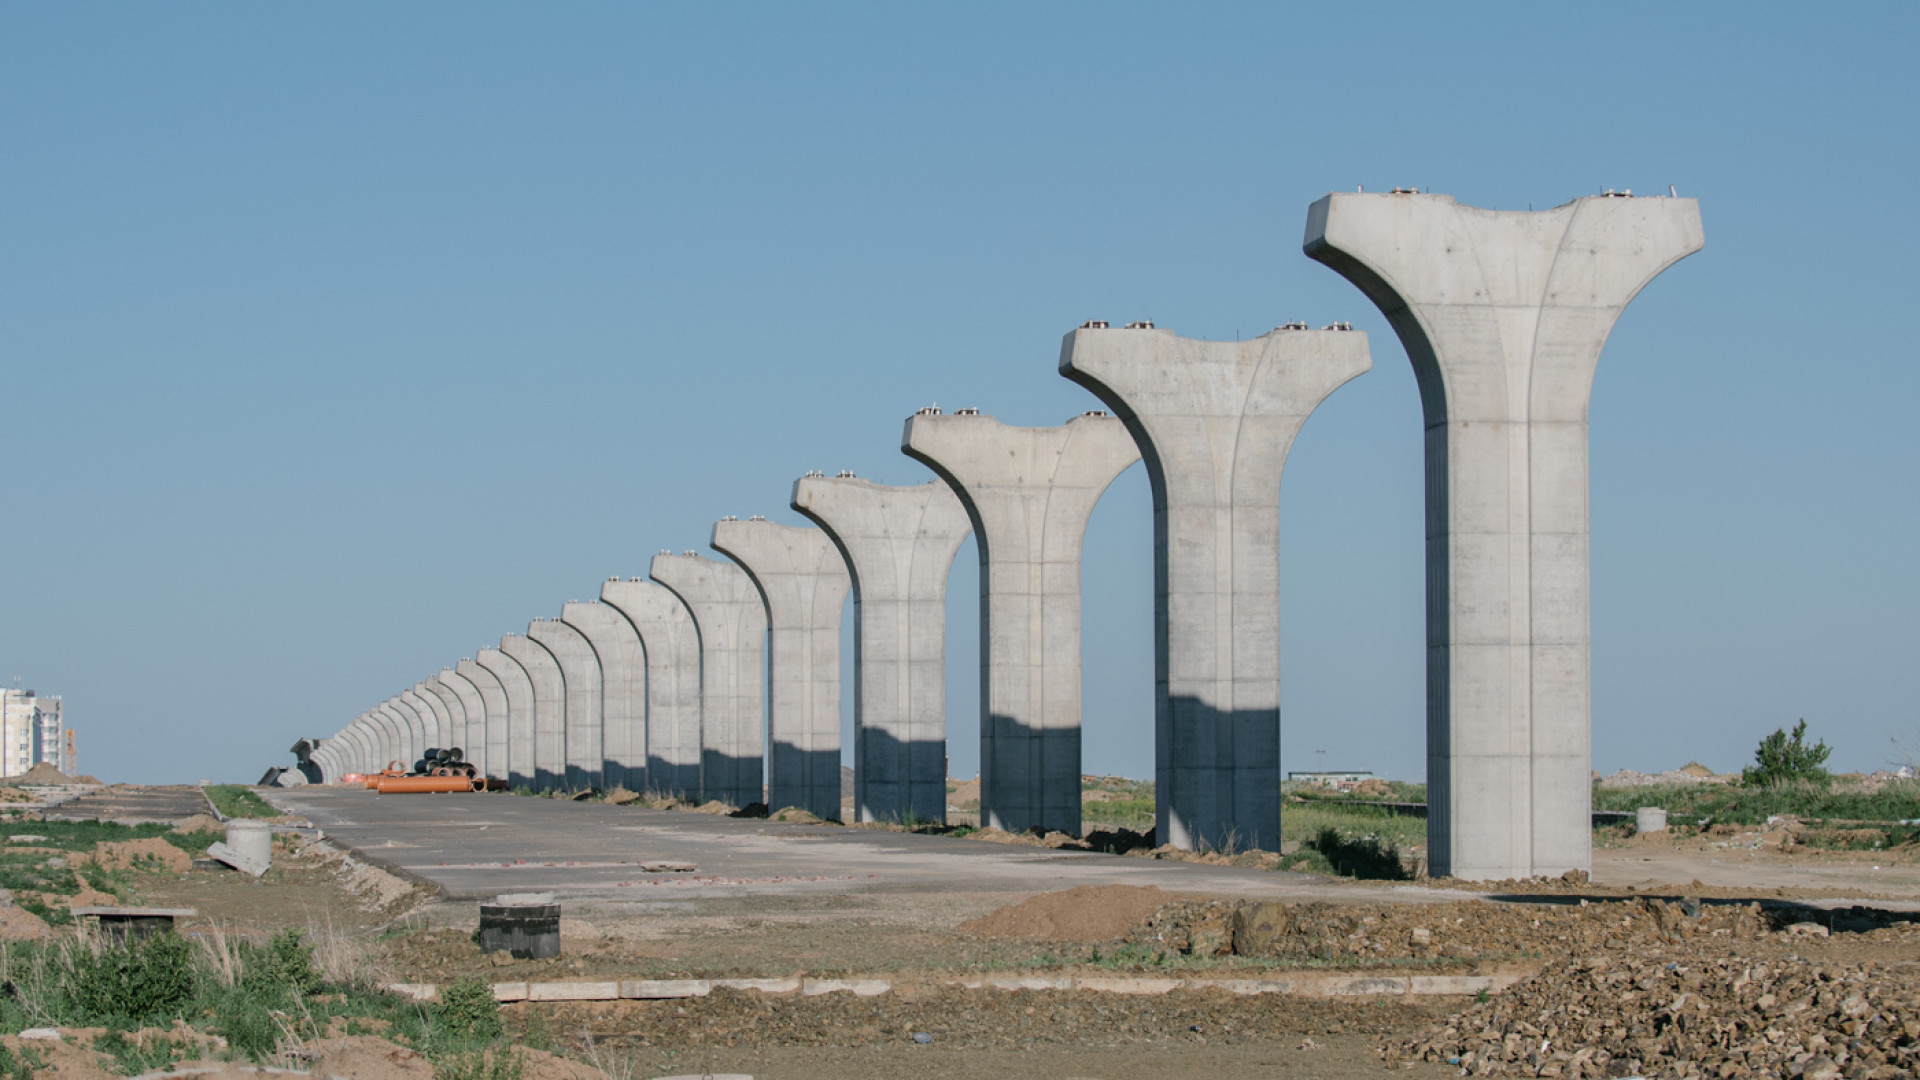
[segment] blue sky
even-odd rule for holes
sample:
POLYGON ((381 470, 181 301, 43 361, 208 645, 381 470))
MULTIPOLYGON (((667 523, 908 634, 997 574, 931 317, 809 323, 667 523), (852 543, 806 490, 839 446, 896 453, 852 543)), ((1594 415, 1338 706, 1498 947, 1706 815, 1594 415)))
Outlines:
MULTIPOLYGON (((1658 279, 1626 312, 1603 355, 1591 408, 1595 767, 1739 766, 1763 734, 1804 715, 1843 768, 1873 768, 1920 730, 1915 671, 1920 370, 1903 313, 1914 302, 1920 10, 1908 5, 1313 6, 1251 5, 181 5, 0 7, 0 460, 9 526, 0 531, 0 677, 65 697, 86 771, 121 780, 251 779, 301 733, 329 733, 373 703, 668 549, 700 548, 722 514, 800 521, 785 505, 792 478, 815 467, 916 484, 930 475, 896 451, 901 420, 920 405, 975 406, 1012 424, 1055 424, 1098 403, 1054 373, 1061 334, 1086 318, 1149 319, 1193 338, 1258 334, 1285 320, 1350 321, 1370 332, 1375 368, 1328 400, 1293 449, 1282 494, 1284 752, 1288 768, 1359 767, 1414 778, 1423 768, 1421 417, 1406 354, 1359 292, 1299 253, 1307 205, 1329 190, 1415 185, 1502 210, 1545 207, 1610 186, 1699 197, 1708 246, 1658 279)), ((1087 769, 1151 774, 1151 543, 1146 481, 1136 466, 1096 511, 1085 561, 1087 769)), ((949 724, 956 773, 978 761, 972 546, 951 578, 949 724)))

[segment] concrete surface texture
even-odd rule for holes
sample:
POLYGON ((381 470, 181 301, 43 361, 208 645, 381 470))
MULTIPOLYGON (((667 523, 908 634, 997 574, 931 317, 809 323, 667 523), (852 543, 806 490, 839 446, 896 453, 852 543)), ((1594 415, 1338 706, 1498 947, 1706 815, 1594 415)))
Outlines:
POLYGON ((343 763, 347 771, 363 771, 378 753, 369 746, 369 732, 365 715, 363 714, 344 727, 336 738, 345 746, 343 763))
POLYGON ((428 726, 428 745, 429 749, 444 748, 453 743, 451 717, 443 702, 428 688, 424 680, 411 688, 411 700, 417 700, 416 710, 424 708, 425 712, 421 713, 423 720, 428 726))
POLYGON ((619 611, 606 604, 571 601, 562 607, 562 621, 579 633, 591 646, 600 667, 602 772, 605 787, 622 786, 634 791, 647 790, 645 751, 646 697, 646 654, 636 630, 619 611))
POLYGON ((506 761, 503 753, 495 753, 494 746, 505 746, 505 729, 509 714, 508 700, 501 680, 491 671, 470 658, 463 658, 454 666, 456 674, 467 681, 479 696, 483 706, 484 726, 482 732, 470 738, 470 745, 465 748, 469 760, 474 762, 481 776, 503 780, 507 778, 506 761))
POLYGON ((478 744, 484 745, 485 727, 485 704, 477 689, 470 681, 451 668, 443 669, 435 678, 442 687, 460 701, 464 718, 463 740, 459 744, 465 760, 472 763, 485 775, 473 748, 478 744))
POLYGON ((915 486, 884 486, 847 474, 831 478, 816 473, 795 481, 791 507, 819 524, 840 550, 851 574, 855 615, 855 796, 857 821, 899 821, 911 817, 944 823, 946 802, 945 665, 945 605, 948 574, 957 551, 972 529, 963 506, 943 480, 915 486))
POLYGON ((464 749, 467 739, 466 733, 467 723, 465 704, 456 693, 443 683, 438 673, 423 680, 423 686, 438 702, 449 718, 449 727, 441 734, 446 747, 464 749))
POLYGON ((603 697, 602 674, 597 655, 585 637, 563 621, 542 619, 531 622, 526 636, 546 649, 558 665, 563 679, 564 703, 564 786, 570 790, 603 789, 602 703, 603 697))
POLYGON ((393 698, 379 704, 375 712, 389 731, 389 747, 391 758, 381 764, 383 768, 395 761, 410 765, 414 758, 414 742, 408 721, 395 706, 393 698))
POLYGON ((357 771, 377 770, 385 756, 385 736, 370 713, 364 713, 348 728, 361 752, 355 764, 357 771))
POLYGON ((679 597, 692 616, 699 637, 701 661, 701 785, 704 796, 741 806, 762 801, 764 768, 764 646, 767 630, 765 607, 756 587, 740 566, 690 553, 680 555, 660 554, 651 560, 650 577, 679 597))
POLYGON ((475 662, 492 675, 501 687, 506 704, 503 722, 496 726, 490 712, 488 735, 489 775, 503 776, 512 787, 533 786, 532 732, 535 708, 532 684, 525 670, 515 659, 499 649, 484 646, 475 653, 475 662))
POLYGON ((1331 194, 1310 208, 1304 250, 1351 281, 1388 317, 1412 360, 1421 393, 1427 436, 1429 858, 1433 872, 1478 880, 1553 874, 1590 867, 1590 663, 1588 401, 1599 354, 1623 307, 1655 276, 1704 244, 1696 200, 1591 196, 1542 212, 1498 212, 1460 205, 1447 195, 1331 194))
POLYGON ((602 585, 601 601, 624 615, 642 642, 646 659, 646 725, 647 791, 690 798, 700 790, 701 742, 700 643, 691 615, 677 596, 660 584, 636 578, 622 580, 613 578, 602 585))
POLYGON ((510 733, 511 753, 518 762, 523 745, 532 762, 532 785, 538 792, 565 787, 565 690, 563 676, 558 664, 544 647, 522 635, 504 635, 499 644, 500 651, 517 662, 528 677, 532 692, 532 723, 525 739, 518 730, 510 733))
POLYGON ((949 416, 926 413, 908 419, 903 434, 903 451, 932 468, 958 495, 972 522, 981 564, 982 673, 980 786, 982 824, 1018 833, 1037 825, 1077 836, 1081 833, 1081 548, 1094 506, 1111 482, 1140 457, 1133 439, 1119 419, 1093 412, 1052 428, 1012 427, 972 410, 949 416))
POLYGON ((768 805, 776 809, 792 805, 833 821, 841 818, 840 643, 842 616, 851 582, 841 553, 821 529, 782 525, 757 518, 746 521, 727 519, 714 525, 711 546, 737 562, 757 587, 765 603, 769 625, 768 644, 768 805))
POLYGON ((1065 336, 1059 373, 1091 390, 1127 425, 1143 455, 1153 493, 1155 545, 1157 837, 1183 848, 1280 848, 1278 502, 1287 451, 1312 411, 1340 385, 1369 369, 1366 335, 1337 329, 1313 331, 1295 323, 1248 341, 1221 342, 1186 339, 1144 323, 1120 330, 1092 323, 1065 336))

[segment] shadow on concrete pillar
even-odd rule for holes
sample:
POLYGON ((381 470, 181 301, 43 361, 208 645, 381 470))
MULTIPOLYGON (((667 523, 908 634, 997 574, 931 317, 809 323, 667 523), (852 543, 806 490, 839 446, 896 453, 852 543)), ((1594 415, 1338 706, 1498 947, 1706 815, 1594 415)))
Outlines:
POLYGON ((940 475, 959 496, 971 520, 981 564, 981 824, 1017 833, 1035 826, 1079 836, 1081 831, 1081 555, 1086 526, 1097 501, 1115 478, 1141 456, 1123 423, 1104 413, 1090 413, 1053 428, 1012 427, 972 410, 953 415, 921 414, 906 421, 902 450, 940 475))
POLYGON ((503 723, 496 729, 490 713, 488 731, 488 752, 491 765, 514 788, 534 786, 532 747, 535 711, 532 681, 518 661, 497 648, 483 647, 476 652, 475 662, 493 676, 501 686, 507 707, 503 723))
POLYGON ((648 792, 691 799, 700 792, 701 744, 700 719, 700 642, 691 615, 677 596, 657 583, 636 578, 627 580, 611 579, 603 584, 600 600, 625 616, 640 639, 645 653, 647 706, 645 726, 648 792))
POLYGON ((462 658, 455 667, 456 674, 467 680, 481 699, 484 721, 481 733, 470 737, 472 744, 465 748, 481 776, 506 781, 508 777, 504 748, 510 709, 502 681, 490 670, 471 658, 462 658))
POLYGON ((607 604, 570 602, 563 606, 562 621, 579 633, 591 647, 600 669, 602 780, 609 789, 618 786, 637 792, 646 791, 645 727, 646 713, 646 654, 636 631, 623 614, 607 604))
POLYGON ((649 575, 680 598, 692 616, 700 640, 702 783, 705 796, 741 806, 764 801, 764 696, 763 673, 767 622, 764 605, 750 578, 738 566, 688 552, 681 555, 661 554, 652 559, 649 575))
POLYGON ((740 565, 757 588, 765 607, 769 628, 768 807, 799 807, 828 820, 841 819, 840 742, 840 640, 842 616, 851 581, 842 554, 821 529, 783 525, 756 518, 746 521, 727 519, 715 525, 710 544, 740 565))
POLYGON ((1305 252, 1350 280, 1387 316, 1414 364, 1426 422, 1429 855, 1431 873, 1473 879, 1525 878, 1591 867, 1588 403, 1599 354, 1623 307, 1655 276, 1704 245, 1697 201, 1677 198, 1584 197, 1544 212, 1498 212, 1460 205, 1447 195, 1331 194, 1309 209, 1305 252))
POLYGON ((527 637, 543 647, 559 666, 563 683, 564 717, 564 785, 568 790, 604 789, 602 731, 602 675, 598 660, 589 642, 575 629, 560 620, 539 619, 530 624, 527 637))
POLYGON ((946 821, 945 670, 945 588, 954 556, 972 530, 965 509, 943 480, 915 486, 884 486, 846 474, 832 478, 816 473, 795 481, 791 507, 819 524, 839 548, 849 568, 855 602, 855 794, 857 821, 946 821))
POLYGON ((1365 334, 1290 325, 1249 341, 1219 342, 1186 339, 1143 323, 1117 330, 1092 322, 1065 337, 1058 371, 1093 392, 1128 426, 1145 461, 1153 494, 1155 531, 1157 837, 1184 849, 1280 849, 1278 498, 1287 451, 1309 415, 1334 390, 1370 367, 1365 334))
MULTIPOLYGON (((565 685, 559 665, 545 648, 524 635, 504 635, 499 646, 500 650, 518 663, 528 677, 532 689, 533 711, 532 738, 528 747, 533 763, 533 787, 539 791, 555 790, 565 787, 566 736, 565 719, 565 685)), ((520 748, 517 743, 513 751, 517 760, 520 748)))

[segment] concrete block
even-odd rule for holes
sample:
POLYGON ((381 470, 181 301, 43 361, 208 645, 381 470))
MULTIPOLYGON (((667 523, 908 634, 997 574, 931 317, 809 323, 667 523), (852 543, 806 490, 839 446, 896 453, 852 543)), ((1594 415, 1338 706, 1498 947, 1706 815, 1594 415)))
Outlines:
POLYGON ((972 528, 964 509, 947 484, 937 480, 919 486, 886 486, 848 475, 830 478, 816 473, 795 481, 791 506, 820 526, 840 549, 850 571, 856 617, 855 796, 857 821, 899 821, 911 816, 924 821, 946 821, 945 639, 946 583, 953 559, 972 528))
POLYGON ((650 563, 650 577, 680 598, 689 611, 698 632, 701 668, 701 795, 741 806, 762 801, 764 778, 764 648, 767 631, 766 608, 752 580, 738 565, 690 554, 657 554, 650 563))
POLYGON ((1441 194, 1329 194, 1309 210, 1304 250, 1355 284, 1389 318, 1412 361, 1421 390, 1426 431, 1429 684, 1429 867, 1435 875, 1481 879, 1522 878, 1591 869, 1588 541, 1588 401, 1602 346, 1625 305, 1654 277, 1704 244, 1697 202, 1673 198, 1587 197, 1541 212, 1498 212, 1464 206, 1441 194))
POLYGON ((615 981, 600 982, 569 982, 529 983, 527 1001, 589 1001, 616 1000, 622 997, 622 983, 615 981))
POLYGON ((711 546, 735 561, 750 577, 765 602, 768 622, 768 807, 799 807, 829 821, 840 819, 840 640, 842 615, 851 580, 844 560, 830 538, 821 529, 787 526, 760 519, 744 521, 730 519, 715 524, 711 546))
POLYGON ((692 616, 676 595, 657 583, 634 578, 623 580, 615 578, 602 585, 601 601, 624 615, 643 644, 646 664, 646 719, 645 723, 647 791, 690 798, 700 790, 701 742, 701 663, 699 638, 692 616))
POLYGON ((530 992, 530 982, 517 982, 495 983, 492 987, 494 1000, 501 1002, 514 1002, 528 1000, 530 992))
POLYGON ((784 978, 745 978, 712 980, 712 987, 719 988, 766 993, 783 994, 798 992, 802 986, 802 979, 798 977, 786 977, 784 978))
POLYGON ((263 876, 269 867, 268 863, 254 856, 238 850, 224 842, 215 842, 208 847, 207 851, 209 856, 227 865, 257 878, 263 876))
POLYGON ((439 996, 437 985, 429 983, 391 983, 383 985, 382 989, 418 1002, 428 1002, 437 1001, 439 996))
POLYGON ((808 977, 803 979, 801 991, 804 996, 817 996, 839 992, 849 992, 858 997, 871 997, 886 994, 892 989, 890 981, 882 979, 825 979, 808 977))
POLYGON ((531 760, 531 783, 535 790, 553 790, 565 787, 565 680, 559 664, 545 647, 524 635, 505 635, 500 639, 499 650, 517 663, 527 676, 532 693, 532 723, 519 731, 510 731, 510 754, 515 763, 531 760))
POLYGON ((712 984, 706 980, 625 980, 619 983, 619 996, 626 999, 655 1000, 701 997, 707 996, 711 992, 712 984))
POLYGON ((1080 563, 1085 528, 1096 503, 1113 480, 1140 456, 1123 423, 1105 414, 1090 413, 1053 428, 1014 428, 975 411, 948 416, 925 411, 906 420, 902 450, 940 475, 961 500, 978 538, 982 614, 981 823, 1016 833, 1037 826, 1078 836, 1081 830, 1080 563))
POLYGON ((1156 996, 1167 994, 1186 985, 1186 981, 1178 979, 1130 978, 1075 977, 1073 981, 1073 989, 1127 995, 1156 996))
POLYGON ((1279 801, 1278 507, 1282 471, 1293 440, 1319 402, 1371 364, 1364 333, 1284 327, 1246 342, 1196 341, 1150 327, 1116 329, 1092 323, 1066 336, 1059 373, 1091 390, 1123 421, 1143 454, 1154 495, 1156 624, 1156 770, 1159 838, 1183 848, 1279 848, 1279 801))
POLYGON ((547 649, 562 673, 563 720, 562 727, 562 785, 570 790, 606 789, 603 773, 602 712, 603 689, 601 664, 591 643, 582 633, 562 620, 541 619, 530 623, 526 637, 547 649))

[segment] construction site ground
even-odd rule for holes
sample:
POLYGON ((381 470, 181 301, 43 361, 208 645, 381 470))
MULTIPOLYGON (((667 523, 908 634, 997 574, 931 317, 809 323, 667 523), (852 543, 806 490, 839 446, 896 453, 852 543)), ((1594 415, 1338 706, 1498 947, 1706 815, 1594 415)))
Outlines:
MULTIPOLYGON (((1252 868, 508 795, 382 796, 352 788, 308 788, 267 794, 290 818, 271 872, 259 882, 233 871, 148 872, 134 879, 139 901, 200 910, 185 931, 263 933, 288 924, 358 946, 383 980, 444 985, 470 975, 490 982, 864 975, 888 977, 894 988, 882 997, 775 995, 721 989, 697 999, 513 1004, 505 1012, 516 1037, 623 1078, 709 1071, 785 1077, 1052 1075, 1078 1077, 1458 1075, 1463 1048, 1444 1041, 1466 1015, 1495 1006, 1460 997, 1323 998, 1186 989, 1148 997, 1073 990, 961 989, 956 979, 1004 974, 1253 979, 1289 972, 1540 975, 1504 995, 1572 992, 1531 988, 1602 956, 1658 974, 1713 962, 1831 971, 1864 965, 1888 986, 1920 969, 1920 926, 1903 920, 1920 907, 1920 860, 1905 852, 1821 852, 1747 836, 1612 837, 1596 850, 1593 880, 1487 884, 1362 882, 1252 868), (544 961, 482 955, 473 940, 479 901, 514 892, 551 892, 563 906, 561 957, 544 961), (1295 945, 1246 956, 1213 944, 1256 901, 1285 905, 1295 945)), ((1519 1059, 1489 1064, 1483 1048, 1474 1074, 1627 1075, 1592 1063, 1570 1069, 1522 1046, 1519 1059)), ((1855 1056, 1858 1076, 1905 1077, 1904 1064, 1855 1056)), ((1788 1046, 1809 1061, 1823 1048, 1788 1046)))

